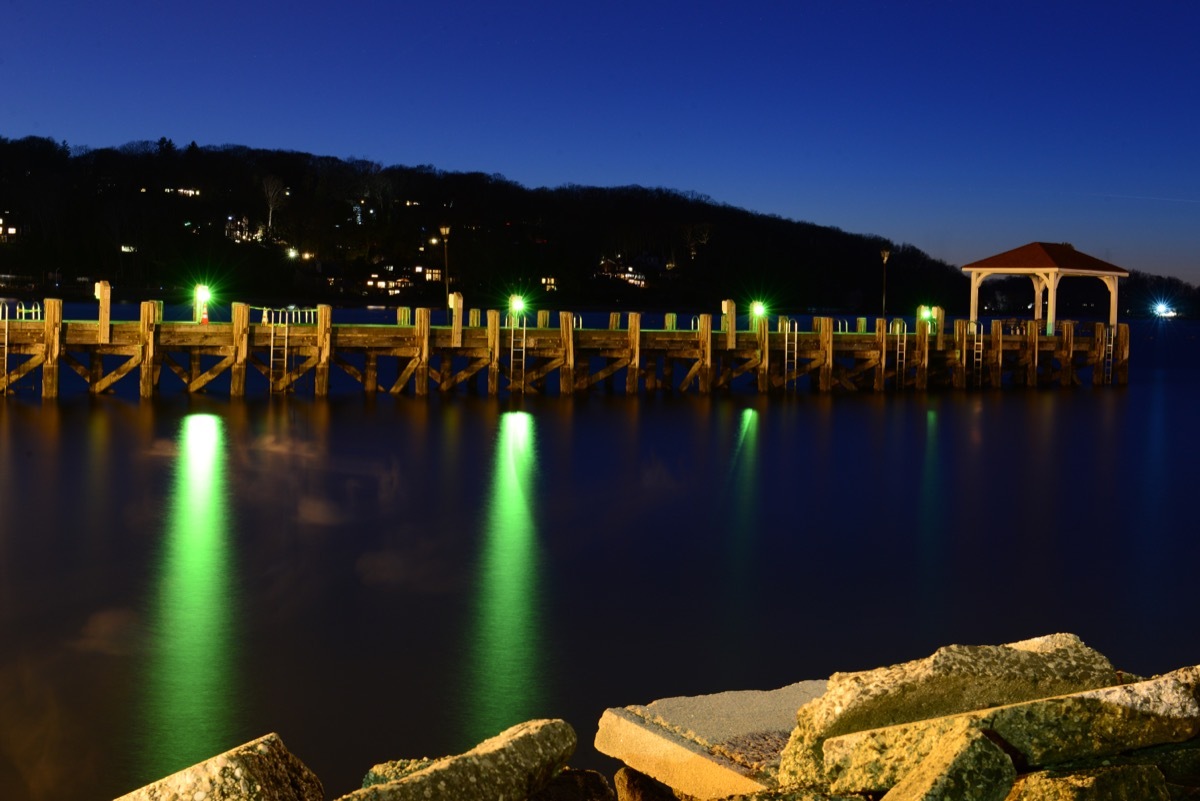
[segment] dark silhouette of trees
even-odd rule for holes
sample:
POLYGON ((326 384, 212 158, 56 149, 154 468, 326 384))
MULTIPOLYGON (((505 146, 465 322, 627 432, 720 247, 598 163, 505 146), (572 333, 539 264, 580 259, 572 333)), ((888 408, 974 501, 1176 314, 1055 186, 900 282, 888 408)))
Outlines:
MULTIPOLYGON (((114 148, 76 149, 46 138, 0 139, 0 212, 19 223, 19 234, 0 246, 0 273, 34 276, 41 292, 90 291, 93 280, 110 279, 119 295, 171 298, 197 280, 222 281, 224 297, 274 298, 291 303, 319 299, 350 303, 372 300, 365 281, 387 276, 398 288, 388 303, 439 305, 443 284, 422 280, 426 268, 443 268, 444 250, 431 242, 443 225, 452 227, 449 254, 453 287, 477 305, 500 305, 512 290, 541 291, 544 279, 554 279, 556 306, 574 308, 628 306, 673 308, 762 299, 778 312, 825 312, 872 316, 881 312, 883 277, 880 250, 887 249, 887 307, 891 314, 912 314, 918 304, 940 305, 952 313, 965 313, 969 282, 957 268, 933 259, 912 245, 739 209, 695 193, 636 186, 601 188, 575 185, 529 189, 496 174, 440 171, 428 165, 404 166, 234 145, 177 147, 170 139, 133 142, 114 148)), ((1182 308, 1199 307, 1193 286, 1134 274, 1121 302, 1162 293, 1182 308)), ((1020 303, 1020 284, 996 280, 985 283, 984 301, 1020 303)), ((1064 302, 1091 303, 1089 288, 1074 289, 1062 283, 1064 302)))

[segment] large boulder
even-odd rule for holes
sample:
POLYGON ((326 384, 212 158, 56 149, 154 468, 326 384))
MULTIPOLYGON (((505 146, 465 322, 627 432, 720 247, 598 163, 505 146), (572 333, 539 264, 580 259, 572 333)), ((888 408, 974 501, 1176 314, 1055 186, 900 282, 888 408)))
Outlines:
POLYGON ((668 698, 641 705, 606 710, 601 717, 595 741, 595 749, 672 788, 676 794, 705 800, 768 792, 775 788, 774 777, 781 749, 786 742, 798 708, 825 690, 824 681, 807 681, 770 691, 732 691, 709 695, 668 698))
POLYGON ((1129 765, 1123 766, 1104 767, 1075 772, 1043 771, 1020 777, 1004 801, 1092 801, 1096 799, 1127 799, 1139 801, 1168 801, 1171 797, 1163 775, 1152 765, 1129 765))
POLYGON ((562 719, 530 721, 516 725, 463 754, 435 760, 405 760, 372 766, 363 788, 341 797, 340 801, 429 801, 433 799, 453 799, 457 801, 518 801, 529 798, 549 785, 554 776, 564 769, 576 746, 576 735, 572 727, 562 719))
POLYGON ((1196 698, 1200 669, 1188 668, 1142 682, 1100 689, 842 735, 823 742, 824 781, 836 792, 881 792, 896 785, 939 748, 940 741, 966 725, 995 739, 1024 769, 1045 767, 1074 760, 1091 760, 1166 743, 1186 741, 1200 733, 1200 703, 1196 698))
POLYGON ((959 801, 1003 801, 1017 776, 1016 769, 1008 755, 982 732, 963 720, 939 740, 930 755, 911 770, 884 796, 882 801, 939 801, 944 798, 959 801))
POLYGON ((324 792, 320 781, 304 764, 287 750, 277 734, 272 733, 237 747, 120 797, 117 801, 241 801, 324 801, 324 792))
POLYGON ((822 786, 824 771, 821 745, 828 739, 846 733, 945 716, 979 709, 1114 685, 1122 679, 1109 660, 1070 634, 1055 634, 1007 644, 976 646, 953 645, 941 648, 927 658, 868 671, 833 674, 823 695, 799 709, 795 728, 781 756, 778 782, 785 786, 822 786))

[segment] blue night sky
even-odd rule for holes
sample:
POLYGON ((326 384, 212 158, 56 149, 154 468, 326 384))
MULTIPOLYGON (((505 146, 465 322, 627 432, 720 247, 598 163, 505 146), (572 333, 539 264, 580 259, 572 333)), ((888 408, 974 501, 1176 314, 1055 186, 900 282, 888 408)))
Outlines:
POLYGON ((718 202, 908 243, 958 265, 1033 241, 1065 242, 1119 266, 1200 282, 1200 160, 1197 156, 1200 3, 956 2, 444 2, 232 2, 0 0, 0 136, 45 136, 77 146, 106 147, 167 136, 180 146, 236 144, 447 170, 497 173, 527 186, 635 184, 699 192, 718 202))

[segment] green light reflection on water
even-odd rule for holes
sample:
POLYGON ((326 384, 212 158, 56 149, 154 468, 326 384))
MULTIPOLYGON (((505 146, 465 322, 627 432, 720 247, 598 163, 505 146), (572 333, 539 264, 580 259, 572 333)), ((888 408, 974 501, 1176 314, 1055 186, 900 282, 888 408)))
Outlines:
POLYGON ((196 414, 185 417, 180 428, 178 454, 152 614, 151 641, 145 690, 146 774, 153 777, 164 776, 228 749, 233 741, 231 710, 237 702, 233 660, 233 626, 231 558, 227 526, 228 494, 225 481, 225 434, 222 420, 217 416, 196 414))
POLYGON ((535 716, 538 691, 542 682, 539 601, 539 561, 534 504, 535 452, 533 417, 523 412, 506 412, 501 416, 477 582, 476 609, 469 666, 470 670, 466 740, 473 744, 494 735, 512 725, 535 716))

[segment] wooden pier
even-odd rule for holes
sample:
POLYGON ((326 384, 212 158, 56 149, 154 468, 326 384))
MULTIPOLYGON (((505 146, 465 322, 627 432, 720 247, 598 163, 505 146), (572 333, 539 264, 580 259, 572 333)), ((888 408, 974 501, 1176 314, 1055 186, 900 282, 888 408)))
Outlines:
POLYGON ((365 392, 411 393, 418 396, 462 390, 489 394, 569 394, 587 392, 599 385, 629 394, 667 392, 709 393, 738 386, 764 393, 854 391, 900 391, 933 389, 1128 383, 1129 326, 1058 321, 1049 335, 1039 321, 995 320, 982 324, 957 319, 947 328, 939 308, 909 330, 904 320, 815 318, 804 328, 789 318, 754 318, 746 330, 736 330, 736 308, 730 300, 722 303, 722 314, 690 315, 682 328, 677 314, 665 314, 662 329, 644 329, 639 312, 611 313, 607 329, 582 328, 577 314, 540 311, 529 317, 473 308, 464 315, 461 295, 452 296, 451 326, 432 326, 430 309, 397 309, 395 324, 334 324, 330 305, 306 309, 262 309, 234 302, 230 322, 166 322, 161 301, 142 301, 139 321, 111 321, 107 284, 97 286, 100 307, 96 321, 64 320, 62 301, 51 299, 0 321, 0 392, 6 392, 40 368, 42 398, 58 397, 61 373, 67 369, 82 379, 91 393, 103 393, 136 371, 141 398, 156 395, 165 376, 174 376, 188 392, 200 392, 228 371, 230 396, 241 397, 252 391, 251 380, 270 393, 294 391, 303 383, 318 397, 328 396, 333 368, 353 378, 365 392))

